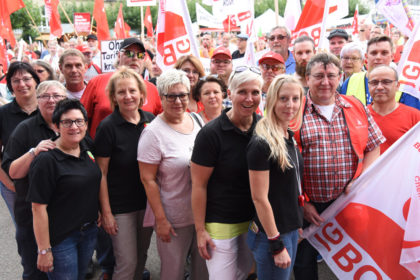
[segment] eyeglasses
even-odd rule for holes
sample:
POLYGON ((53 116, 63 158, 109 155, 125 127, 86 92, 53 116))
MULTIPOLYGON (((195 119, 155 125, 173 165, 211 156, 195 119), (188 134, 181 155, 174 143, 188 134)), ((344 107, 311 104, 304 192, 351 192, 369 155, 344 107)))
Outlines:
POLYGON ((21 79, 15 79, 11 80, 11 83, 15 85, 19 85, 22 80, 24 83, 28 83, 34 78, 32 77, 25 77, 21 79))
POLYGON ((234 74, 232 77, 236 74, 249 70, 252 72, 257 73, 255 74, 261 75, 261 72, 259 68, 258 67, 250 66, 252 67, 244 66, 239 66, 235 68, 234 73, 234 74))
POLYGON ((40 74, 46 71, 42 69, 38 69, 34 71, 37 71, 35 72, 40 74))
POLYGON ((178 97, 182 103, 188 100, 188 97, 189 93, 184 93, 180 92, 182 93, 172 93, 166 94, 164 95, 167 101, 173 103, 175 102, 178 97))
POLYGON ((275 39, 280 40, 282 40, 288 37, 284 35, 276 35, 278 36, 272 35, 274 36, 270 36, 268 39, 271 41, 274 41, 275 39))
POLYGON ((212 60, 212 63, 217 64, 229 64, 232 62, 229 60, 221 60, 216 59, 212 60))
POLYGON ((130 50, 124 50, 124 54, 129 58, 134 58, 135 55, 138 59, 142 60, 143 58, 144 60, 145 54, 144 52, 137 52, 130 50))
POLYGON ((375 87, 379 85, 380 83, 384 86, 389 86, 394 82, 397 80, 383 79, 385 80, 374 80, 368 81, 368 84, 372 86, 376 86, 375 87))
POLYGON ((276 72, 281 70, 285 70, 285 67, 284 67, 280 65, 276 65, 262 64, 262 68, 266 71, 267 71, 271 69, 272 69, 273 72, 276 72))
POLYGON ((60 124, 61 123, 63 127, 68 128, 69 128, 75 123, 77 127, 83 127, 86 123, 85 119, 76 119, 74 120, 66 119, 64 120, 60 120, 60 124))
POLYGON ((360 30, 358 31, 360 32, 364 32, 366 30, 362 29, 360 30))
POLYGON ((349 57, 345 56, 340 58, 343 60, 350 60, 354 62, 355 62, 362 59, 358 57, 349 57))
POLYGON ((195 75, 199 76, 199 72, 197 70, 193 70, 188 68, 184 69, 180 69, 187 74, 195 75))
POLYGON ((317 74, 311 75, 314 79, 319 80, 319 81, 325 79, 325 77, 329 80, 333 80, 337 78, 338 76, 338 74, 333 74, 331 73, 326 75, 319 73, 321 74, 317 74))
POLYGON ((57 101, 65 98, 67 96, 63 95, 40 95, 42 96, 38 96, 37 98, 43 100, 43 101, 47 101, 51 98, 55 101, 57 101))

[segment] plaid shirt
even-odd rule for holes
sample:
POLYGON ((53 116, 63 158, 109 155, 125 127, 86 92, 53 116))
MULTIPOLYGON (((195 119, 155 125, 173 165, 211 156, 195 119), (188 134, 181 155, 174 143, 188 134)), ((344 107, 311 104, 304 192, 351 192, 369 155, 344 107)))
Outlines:
MULTIPOLYGON (((304 115, 302 127, 300 131, 303 149, 302 154, 304 161, 304 189, 311 201, 318 202, 327 202, 336 199, 343 191, 345 187, 352 179, 357 168, 358 158, 352 148, 350 140, 347 133, 347 127, 345 122, 343 108, 347 108, 352 106, 337 93, 331 121, 327 120, 313 103, 308 93, 307 100, 307 105, 304 115)), ((385 139, 369 112, 365 107, 366 114, 368 118, 368 140, 365 152, 371 151, 385 141, 385 139)))

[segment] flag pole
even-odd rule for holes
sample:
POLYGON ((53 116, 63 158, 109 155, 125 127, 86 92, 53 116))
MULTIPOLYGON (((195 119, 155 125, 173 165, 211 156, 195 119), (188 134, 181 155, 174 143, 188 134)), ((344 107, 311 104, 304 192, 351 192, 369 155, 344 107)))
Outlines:
MULTIPOLYGON (((24 7, 33 24, 36 28, 36 29, 40 35, 42 35, 40 31, 39 32, 39 27, 38 27, 29 11, 26 6, 26 4, 24 7)), ((46 43, 44 39, 42 39, 42 40, 44 44, 45 46, 46 44, 46 43)))
POLYGON ((276 26, 280 25, 279 24, 279 11, 278 0, 274 0, 275 9, 276 17, 275 15, 276 22, 276 26))
POLYGON ((140 9, 141 13, 141 40, 144 41, 144 21, 143 10, 143 6, 139 7, 142 9, 140 9))
POLYGON ((76 36, 79 36, 73 24, 68 15, 64 9, 61 4, 61 2, 59 2, 59 5, 61 9, 65 15, 66 18, 73 28, 74 32, 75 32, 76 36))
POLYGON ((91 24, 90 29, 90 33, 92 33, 93 27, 93 22, 94 18, 92 14, 91 24))

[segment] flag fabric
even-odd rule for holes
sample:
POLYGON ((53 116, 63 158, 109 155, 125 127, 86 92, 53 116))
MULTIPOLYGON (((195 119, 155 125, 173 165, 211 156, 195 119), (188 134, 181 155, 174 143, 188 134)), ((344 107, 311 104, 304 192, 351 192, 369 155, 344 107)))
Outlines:
POLYGON ((192 54, 199 58, 198 49, 193 31, 189 12, 185 1, 181 0, 160 0, 158 15, 158 20, 156 29, 157 37, 157 63, 162 70, 172 68, 174 64, 180 56, 192 54))
POLYGON ((51 12, 49 16, 49 18, 50 34, 54 35, 56 37, 60 37, 63 33, 63 31, 61 25, 60 16, 58 10, 59 0, 45 0, 46 9, 49 9, 51 12))
POLYGON ((150 10, 150 6, 147 6, 144 19, 144 26, 146 27, 147 31, 147 37, 152 37, 153 35, 153 26, 151 12, 150 10))
POLYGON ((124 39, 126 38, 126 34, 124 21, 122 9, 123 5, 121 2, 116 22, 115 23, 114 31, 117 39, 124 39))
POLYGON ((398 64, 398 72, 400 79, 400 91, 410 94, 416 98, 420 99, 420 71, 419 73, 420 65, 420 22, 415 25, 412 35, 404 46, 404 50, 400 60, 398 64))
POLYGON ((382 0, 376 0, 376 7, 379 12, 384 15, 384 17, 401 31, 401 32, 410 37, 413 31, 414 27, 414 22, 410 14, 409 9, 407 5, 407 1, 403 0, 396 1, 382 0))
MULTIPOLYGON (((25 5, 23 1, 24 0, 18 0, 10 1, 4 0, 5 3, 4 4, 5 6, 6 4, 9 15, 26 6, 25 5)), ((3 3, 1 4, 3 5, 3 3)))
POLYGON ((110 40, 110 35, 108 23, 107 18, 104 7, 104 1, 102 0, 95 0, 94 4, 93 15, 94 19, 95 17, 96 24, 97 30, 96 28, 98 41, 106 40, 110 40))
POLYGON ((223 27, 225 32, 231 32, 233 28, 234 29, 237 29, 238 27, 237 22, 235 18, 235 15, 228 15, 222 23, 223 23, 223 27))
POLYGON ((6 47, 4 39, 0 36, 0 61, 3 66, 3 72, 5 73, 7 72, 8 64, 6 49, 6 47))
POLYGON ((252 66, 256 65, 255 53, 254 44, 257 40, 257 35, 255 31, 254 24, 254 0, 246 0, 248 1, 243 1, 243 5, 247 5, 247 11, 249 8, 250 14, 250 16, 244 27, 241 31, 249 36, 249 38, 247 41, 247 45, 244 57, 246 65, 252 66))
POLYGON ((222 21, 218 18, 214 16, 204 8, 198 3, 196 3, 196 16, 198 25, 213 28, 223 28, 222 21))
POLYGON ((355 9, 352 25, 352 30, 353 28, 352 34, 355 35, 359 33, 358 28, 359 28, 358 25, 358 18, 359 14, 358 9, 358 4, 357 4, 355 9))
POLYGON ((284 13, 284 19, 286 27, 292 32, 295 28, 302 12, 301 6, 299 1, 293 0, 287 0, 287 1, 284 13))
POLYGON ((130 36, 131 27, 125 22, 124 21, 124 26, 125 30, 126 38, 129 38, 130 36))
POLYGON ((339 279, 418 279, 420 272, 420 214, 420 122, 383 153, 353 184, 349 194, 343 194, 328 208, 321 215, 325 221, 318 227, 312 225, 304 231, 304 236, 318 251, 329 266, 339 279))
POLYGON ((0 37, 9 41, 13 48, 16 44, 16 40, 14 36, 13 30, 10 19, 10 15, 16 11, 24 7, 25 7, 25 5, 22 0, 12 1, 4 0, 0 0, 0 37))

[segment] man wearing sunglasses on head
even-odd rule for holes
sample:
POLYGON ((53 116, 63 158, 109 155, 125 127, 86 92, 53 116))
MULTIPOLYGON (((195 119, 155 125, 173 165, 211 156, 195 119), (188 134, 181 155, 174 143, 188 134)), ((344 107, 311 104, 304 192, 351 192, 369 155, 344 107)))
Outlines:
POLYGON ((270 50, 279 54, 280 54, 285 62, 286 72, 288 74, 293 74, 295 71, 295 60, 292 54, 289 50, 289 47, 291 42, 291 38, 290 31, 284 26, 275 26, 271 31, 267 39, 269 46, 270 50))
MULTIPOLYGON (((97 76, 90 81, 87 86, 84 94, 81 100, 87 111, 89 120, 89 133, 92 138, 94 138, 97 126, 102 120, 112 112, 107 94, 106 93, 106 87, 113 72, 102 74, 97 76)), ((146 50, 142 42, 136 38, 126 38, 121 44, 117 60, 115 64, 117 67, 126 66, 132 69, 140 75, 141 75, 144 69, 144 63, 146 50)), ((156 88, 152 83, 145 81, 147 93, 147 96, 142 108, 145 111, 151 112, 155 115, 159 114, 162 110, 161 102, 156 88)))

